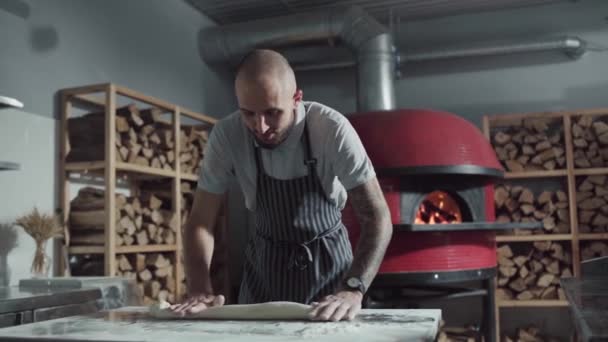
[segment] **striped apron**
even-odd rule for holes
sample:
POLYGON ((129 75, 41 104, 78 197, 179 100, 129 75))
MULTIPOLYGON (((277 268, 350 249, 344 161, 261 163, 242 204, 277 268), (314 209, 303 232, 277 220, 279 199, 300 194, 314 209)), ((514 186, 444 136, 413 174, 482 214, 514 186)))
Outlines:
POLYGON ((308 304, 334 293, 352 262, 352 252, 346 229, 341 220, 341 212, 326 196, 315 170, 316 160, 312 156, 306 122, 302 138, 305 149, 305 164, 309 167, 307 176, 286 180, 272 178, 265 173, 259 147, 255 146, 255 156, 257 171, 257 184, 255 220, 255 231, 246 248, 243 275, 239 296, 239 303, 244 304, 274 301, 290 301, 308 304))

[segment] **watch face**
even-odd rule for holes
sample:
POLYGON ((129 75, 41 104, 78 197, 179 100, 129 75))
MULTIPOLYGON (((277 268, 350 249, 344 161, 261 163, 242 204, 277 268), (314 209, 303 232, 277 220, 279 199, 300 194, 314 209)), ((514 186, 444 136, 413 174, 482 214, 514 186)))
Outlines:
POLYGON ((360 284, 360 280, 356 278, 352 277, 347 280, 347 285, 352 288, 357 288, 360 284))

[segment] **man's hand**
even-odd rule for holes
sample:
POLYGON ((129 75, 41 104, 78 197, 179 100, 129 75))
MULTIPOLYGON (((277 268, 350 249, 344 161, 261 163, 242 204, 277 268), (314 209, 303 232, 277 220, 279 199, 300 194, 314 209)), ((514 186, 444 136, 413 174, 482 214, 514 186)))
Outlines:
POLYGON ((310 315, 313 320, 330 321, 352 320, 361 309, 363 296, 362 292, 356 291, 341 291, 333 295, 326 296, 319 302, 312 303, 313 309, 310 314, 310 315))
POLYGON ((211 307, 219 306, 223 306, 225 302, 225 297, 222 295, 206 295, 202 294, 200 295, 192 296, 182 303, 178 304, 175 304, 170 307, 170 310, 183 316, 191 314, 195 314, 204 310, 211 307))

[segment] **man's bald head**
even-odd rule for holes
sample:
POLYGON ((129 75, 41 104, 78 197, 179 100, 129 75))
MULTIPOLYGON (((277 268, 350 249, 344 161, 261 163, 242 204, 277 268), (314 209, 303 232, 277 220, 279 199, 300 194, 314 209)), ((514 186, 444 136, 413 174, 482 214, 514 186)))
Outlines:
POLYGON ((243 121, 260 146, 267 148, 274 148, 285 140, 294 124, 296 115, 296 110, 302 99, 302 92, 297 89, 294 72, 285 58, 275 51, 261 49, 252 51, 243 60, 238 69, 235 84, 236 94, 243 121))
POLYGON ((295 75, 289 63, 282 55, 275 51, 264 49, 255 49, 243 58, 237 70, 236 81, 236 86, 249 86, 253 85, 272 88, 277 87, 291 96, 294 94, 297 88, 295 75))

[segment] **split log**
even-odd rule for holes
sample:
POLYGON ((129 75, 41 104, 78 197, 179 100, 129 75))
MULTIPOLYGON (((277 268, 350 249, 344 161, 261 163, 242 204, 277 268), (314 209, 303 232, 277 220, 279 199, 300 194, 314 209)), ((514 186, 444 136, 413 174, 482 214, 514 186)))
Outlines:
POLYGON ((128 259, 125 255, 120 255, 118 258, 117 262, 118 268, 121 271, 129 271, 133 270, 132 266, 128 259))
POLYGON ((515 330, 514 334, 504 335, 501 340, 503 340, 506 342, 546 342, 551 342, 560 341, 561 339, 557 337, 554 337, 542 332, 539 328, 534 325, 530 325, 525 327, 520 327, 515 330))
POLYGON ((439 342, 473 342, 478 340, 482 338, 477 327, 471 325, 463 326, 447 326, 443 320, 440 321, 439 332, 436 341, 439 342))
POLYGON ((140 281, 147 282, 151 280, 152 278, 152 273, 147 269, 144 270, 138 273, 140 281))
POLYGON ((608 256, 608 242, 600 241, 592 241, 594 242, 589 242, 583 245, 581 249, 581 256, 582 260, 586 260, 594 258, 608 256))
POLYGON ((142 272, 146 267, 147 266, 146 261, 146 255, 144 254, 139 253, 137 254, 136 255, 136 268, 135 268, 137 272, 142 272))

